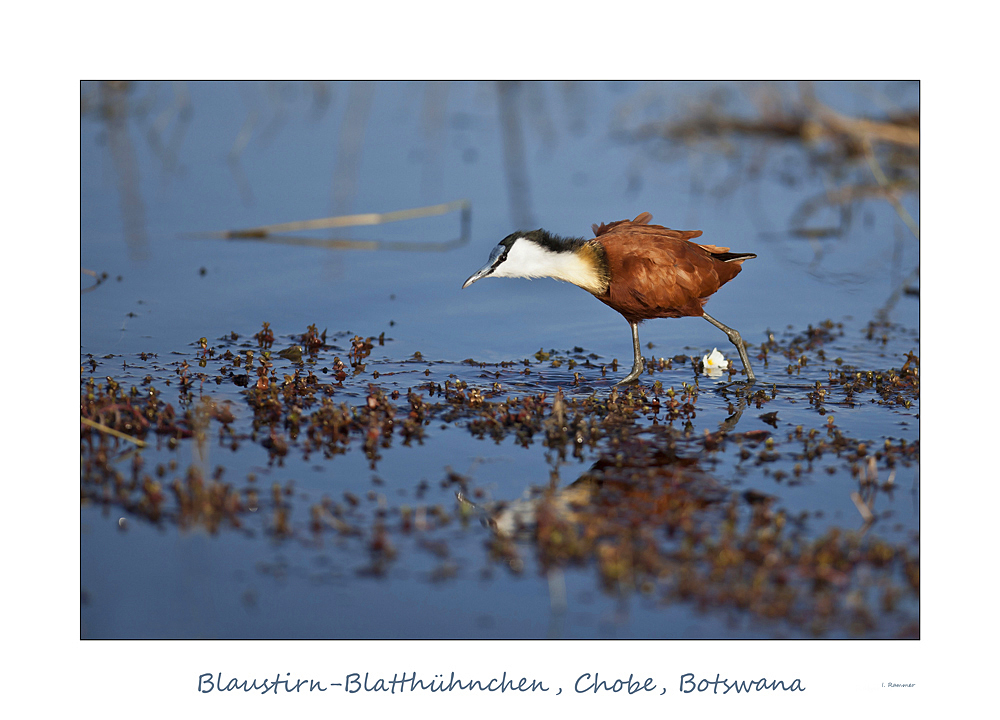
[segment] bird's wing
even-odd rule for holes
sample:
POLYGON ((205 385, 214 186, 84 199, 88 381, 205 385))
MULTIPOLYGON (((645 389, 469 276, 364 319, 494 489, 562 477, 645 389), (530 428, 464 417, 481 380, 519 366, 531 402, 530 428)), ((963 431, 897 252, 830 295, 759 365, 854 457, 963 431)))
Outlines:
MULTIPOLYGON (((626 220, 615 222, 609 225, 602 225, 594 229, 598 237, 610 236, 608 240, 615 236, 627 236, 631 239, 644 241, 665 238, 686 241, 699 237, 703 234, 701 230, 676 230, 659 225, 652 225, 646 224, 651 218, 650 213, 645 213, 636 219, 645 221, 641 223, 626 220)), ((710 252, 714 252, 714 246, 701 246, 710 252)), ((723 252, 729 248, 719 248, 718 251, 723 252)))
MULTIPOLYGON (((639 232, 633 227, 633 232, 618 238, 606 235, 600 237, 607 255, 612 282, 606 302, 628 318, 672 317, 701 315, 704 301, 731 277, 720 277, 718 263, 712 259, 710 252, 701 246, 686 240, 687 233, 669 232, 639 232)), ((734 266, 732 276, 739 271, 734 266)))
POLYGON ((596 237, 601 236, 613 228, 624 225, 631 228, 637 225, 647 225, 652 218, 651 212, 644 212, 631 221, 625 219, 608 224, 602 223, 599 225, 595 223, 591 226, 596 237))

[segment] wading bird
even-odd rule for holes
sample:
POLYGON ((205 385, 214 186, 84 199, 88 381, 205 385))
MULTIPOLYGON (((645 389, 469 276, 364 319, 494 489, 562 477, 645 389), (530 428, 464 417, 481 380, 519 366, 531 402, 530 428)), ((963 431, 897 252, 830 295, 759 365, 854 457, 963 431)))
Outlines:
POLYGON ((575 284, 623 315, 631 327, 635 362, 631 371, 618 385, 636 382, 645 369, 639 345, 638 324, 644 320, 667 317, 702 317, 723 331, 737 348, 749 382, 755 381, 743 341, 738 331, 723 324, 703 311, 703 307, 709 297, 739 273, 744 260, 756 257, 754 253, 731 253, 728 248, 689 242, 701 235, 702 231, 678 231, 649 223, 653 216, 646 211, 634 219, 593 226, 595 239, 562 238, 541 230, 512 233, 494 248, 486 265, 466 280, 462 289, 485 277, 550 277, 575 284))

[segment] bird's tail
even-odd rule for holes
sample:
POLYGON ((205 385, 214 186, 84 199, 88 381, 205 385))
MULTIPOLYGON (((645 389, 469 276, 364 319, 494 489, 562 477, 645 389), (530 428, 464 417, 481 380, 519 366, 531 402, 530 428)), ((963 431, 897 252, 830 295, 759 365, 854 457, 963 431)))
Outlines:
POLYGON ((741 261, 758 257, 753 253, 742 253, 722 252, 720 253, 712 253, 712 258, 725 262, 741 261))

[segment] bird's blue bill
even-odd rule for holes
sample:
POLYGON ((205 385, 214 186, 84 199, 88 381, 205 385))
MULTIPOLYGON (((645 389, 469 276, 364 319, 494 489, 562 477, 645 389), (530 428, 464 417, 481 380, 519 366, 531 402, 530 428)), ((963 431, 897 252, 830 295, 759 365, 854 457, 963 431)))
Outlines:
POLYGON ((464 289, 478 280, 489 275, 493 269, 493 264, 488 264, 469 277, 465 282, 461 288, 464 289))
POLYGON ((461 288, 464 289, 478 280, 491 274, 495 268, 499 257, 505 249, 503 245, 499 245, 492 250, 488 263, 467 279, 461 288))

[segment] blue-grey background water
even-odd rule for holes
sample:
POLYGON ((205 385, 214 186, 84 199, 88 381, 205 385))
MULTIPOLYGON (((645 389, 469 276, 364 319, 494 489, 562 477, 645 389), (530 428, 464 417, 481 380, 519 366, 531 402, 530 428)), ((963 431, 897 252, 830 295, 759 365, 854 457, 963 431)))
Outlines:
MULTIPOLYGON (((847 185, 878 185, 869 163, 829 157, 822 137, 810 143, 754 134, 661 138, 661 125, 694 117, 766 118, 799 107, 805 93, 845 117, 883 118, 919 108, 916 83, 719 84, 705 83, 213 83, 82 84, 81 147, 81 266, 108 277, 91 290, 93 275, 81 274, 81 376, 137 384, 147 375, 168 379, 182 359, 194 364, 201 336, 214 345, 233 331, 246 340, 268 322, 283 348, 312 324, 336 337, 345 359, 352 335, 387 338, 373 349, 366 371, 347 380, 336 402, 363 404, 375 370, 383 387, 403 392, 428 378, 488 387, 479 369, 461 361, 533 363, 534 375, 502 379, 512 392, 606 393, 631 362, 628 327, 620 316, 575 287, 549 280, 488 280, 460 289, 498 241, 516 229, 544 228, 559 235, 589 236, 591 225, 651 212, 657 224, 704 231, 702 241, 758 254, 705 308, 753 345, 830 320, 844 331, 825 351, 830 361, 789 375, 784 363, 754 364, 761 386, 794 382, 803 388, 829 376, 833 358, 868 371, 902 367, 907 352, 918 352, 918 243, 904 217, 920 222, 916 191, 899 192, 900 207, 875 194, 803 215, 810 202, 847 185), (220 239, 211 233, 327 216, 392 211, 467 199, 472 223, 463 234, 461 213, 335 231, 337 239, 396 244, 373 250, 220 239), (571 387, 573 372, 552 369, 533 354, 579 347, 619 370, 587 374, 583 389, 571 387), (883 323, 885 343, 868 337, 871 321, 883 323)), ((268 533, 266 520, 216 532, 147 522, 114 505, 86 503, 81 506, 81 616, 83 637, 778 637, 808 635, 809 629, 743 612, 604 591, 589 566, 570 568, 555 578, 529 564, 521 573, 507 572, 487 556, 488 529, 474 519, 438 533, 449 546, 444 560, 417 537, 396 538, 397 555, 384 575, 366 575, 367 551, 361 542, 313 539, 308 530, 310 503, 351 492, 373 508, 415 504, 415 487, 428 483, 428 503, 452 507, 455 491, 440 484, 451 470, 473 479, 489 502, 513 501, 549 481, 553 465, 542 446, 478 439, 461 426, 434 422, 421 445, 388 447, 374 469, 358 447, 328 459, 293 452, 275 464, 260 443, 245 443, 235 452, 210 441, 208 449, 155 443, 145 451, 148 464, 224 466, 226 479, 242 488, 251 473, 265 496, 273 483, 294 488, 290 538, 268 533)), ((850 494, 858 487, 845 462, 794 485, 776 482, 762 467, 741 472, 728 454, 711 469, 722 486, 774 494, 789 512, 809 511, 812 534, 834 527, 857 532, 864 522, 850 494)), ((736 359, 724 335, 703 320, 685 319, 647 322, 639 332, 647 357, 702 356, 716 347, 736 359)), ((865 399, 856 408, 826 408, 847 433, 877 443, 919 440, 918 405, 883 407, 865 399)), ((894 542, 913 542, 919 524, 916 464, 895 473, 897 492, 879 497, 880 519, 868 532, 894 542)), ((803 390, 790 390, 773 429, 751 408, 739 422, 741 431, 825 427, 803 390)), ((713 432, 726 417, 727 399, 705 391, 691 433, 713 432)), ((199 391, 233 403, 239 424, 250 420, 240 386, 212 386, 199 391)), ((869 634, 892 636, 917 615, 912 602, 902 620, 884 619, 869 634)), ((557 468, 565 483, 577 478, 596 458, 586 454, 557 468)), ((655 376, 666 386, 694 382, 690 367, 655 376)))

